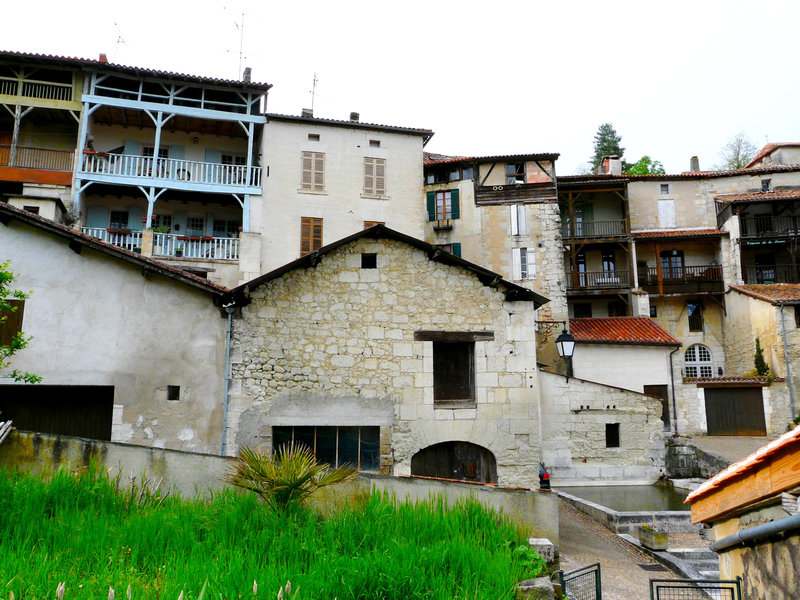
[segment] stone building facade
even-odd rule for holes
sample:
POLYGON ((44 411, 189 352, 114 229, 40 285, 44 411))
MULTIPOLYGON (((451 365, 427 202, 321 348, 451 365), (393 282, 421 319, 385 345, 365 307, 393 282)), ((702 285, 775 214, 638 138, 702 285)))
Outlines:
POLYGON ((547 300, 492 273, 401 234, 380 227, 352 236, 314 257, 304 258, 233 291, 242 315, 234 321, 229 429, 232 452, 242 446, 276 447, 278 442, 310 435, 317 447, 335 436, 337 462, 349 451, 342 446, 358 437, 361 467, 393 474, 427 473, 415 468, 415 456, 431 447, 442 450, 437 458, 450 466, 434 475, 458 478, 456 462, 466 463, 466 479, 530 486, 537 482, 539 456, 537 407, 539 402, 535 333, 536 308, 547 300), (441 394, 442 376, 466 381, 454 394, 441 394), (480 446, 476 459, 458 459, 480 446))

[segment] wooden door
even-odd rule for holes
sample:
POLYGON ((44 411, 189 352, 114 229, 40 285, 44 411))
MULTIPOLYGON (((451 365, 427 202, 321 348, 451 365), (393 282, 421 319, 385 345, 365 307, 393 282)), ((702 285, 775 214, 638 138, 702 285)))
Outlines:
POLYGON ((750 388, 705 388, 705 403, 708 435, 726 435, 761 436, 766 435, 766 429, 761 386, 750 388))

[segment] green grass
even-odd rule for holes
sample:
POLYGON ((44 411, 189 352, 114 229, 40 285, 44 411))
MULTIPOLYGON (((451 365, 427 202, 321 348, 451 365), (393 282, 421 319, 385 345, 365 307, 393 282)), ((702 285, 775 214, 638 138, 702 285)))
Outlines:
POLYGON ((133 599, 160 598, 175 600, 183 589, 185 600, 197 598, 204 583, 208 579, 207 599, 253 598, 253 580, 258 581, 258 598, 275 598, 278 588, 290 580, 297 599, 450 599, 509 598, 517 581, 537 576, 543 567, 542 560, 525 546, 523 536, 506 519, 470 500, 448 509, 440 497, 416 504, 394 502, 389 496, 375 493, 323 517, 309 508, 279 513, 268 509, 254 495, 225 491, 205 500, 151 497, 147 494, 118 492, 106 475, 86 470, 77 475, 62 471, 45 480, 38 476, 0 471, 0 600, 7 600, 13 590, 17 600, 52 598, 60 580, 66 583, 65 599, 105 599, 111 585, 121 600, 130 584, 133 599))

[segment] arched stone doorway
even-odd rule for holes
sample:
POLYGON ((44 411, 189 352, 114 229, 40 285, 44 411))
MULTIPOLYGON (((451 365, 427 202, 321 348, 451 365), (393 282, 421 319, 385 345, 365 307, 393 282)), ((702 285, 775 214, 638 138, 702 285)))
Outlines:
POLYGON ((411 474, 415 475, 487 483, 497 483, 497 475, 496 460, 492 452, 481 446, 469 442, 451 441, 433 445, 419 451, 412 457, 411 466, 411 474))

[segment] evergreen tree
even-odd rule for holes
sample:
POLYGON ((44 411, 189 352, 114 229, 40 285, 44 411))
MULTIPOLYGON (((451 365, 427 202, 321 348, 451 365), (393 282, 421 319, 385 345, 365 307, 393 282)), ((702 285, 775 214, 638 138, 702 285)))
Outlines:
POLYGON ((769 374, 769 366, 766 364, 762 348, 760 344, 760 340, 757 336, 755 339, 755 347, 754 364, 756 372, 760 376, 765 376, 769 374))
POLYGON ((594 153, 590 160, 594 173, 600 165, 603 157, 603 156, 612 155, 617 155, 622 156, 624 153, 624 148, 620 146, 621 138, 616 131, 611 123, 604 123, 599 127, 597 132, 594 137, 594 153))

